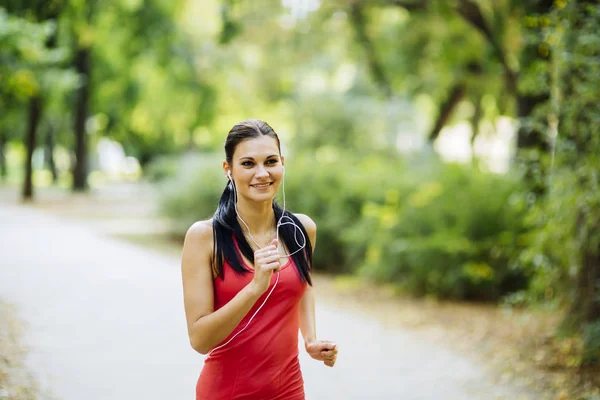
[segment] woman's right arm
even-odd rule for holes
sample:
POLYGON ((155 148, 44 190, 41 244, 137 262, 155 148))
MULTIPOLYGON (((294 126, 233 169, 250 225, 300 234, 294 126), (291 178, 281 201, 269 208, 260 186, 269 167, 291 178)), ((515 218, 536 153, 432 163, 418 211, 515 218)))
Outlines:
MULTIPOLYGON (((212 259, 213 245, 213 230, 211 221, 201 221, 192 225, 186 234, 182 254, 182 274, 184 301, 187 325, 191 346, 201 354, 205 354, 230 335, 243 318, 250 310, 266 289, 260 279, 257 283, 257 278, 268 278, 262 274, 241 290, 232 300, 218 310, 214 312, 212 259)), ((265 265, 266 268, 273 265, 265 265)))

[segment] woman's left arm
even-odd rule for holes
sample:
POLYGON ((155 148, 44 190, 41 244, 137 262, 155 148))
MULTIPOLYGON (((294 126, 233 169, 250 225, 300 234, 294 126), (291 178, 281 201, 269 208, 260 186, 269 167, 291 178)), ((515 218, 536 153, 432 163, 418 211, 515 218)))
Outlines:
MULTIPOLYGON (((300 302, 300 329, 304 340, 306 352, 314 359, 319 361, 323 361, 326 366, 333 367, 337 359, 338 349, 336 344, 330 341, 321 340, 317 339, 315 317, 315 303, 314 290, 312 286, 308 285, 300 302)), ((316 225, 309 216, 301 214, 296 214, 307 232, 314 252, 316 241, 316 225)))

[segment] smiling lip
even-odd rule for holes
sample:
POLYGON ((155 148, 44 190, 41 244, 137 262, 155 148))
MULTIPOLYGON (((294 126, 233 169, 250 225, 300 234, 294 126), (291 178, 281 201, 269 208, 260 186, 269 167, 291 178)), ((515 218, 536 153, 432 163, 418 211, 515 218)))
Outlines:
POLYGON ((250 185, 253 187, 257 189, 263 189, 268 188, 271 184, 272 186, 272 182, 267 182, 269 183, 265 183, 250 185))

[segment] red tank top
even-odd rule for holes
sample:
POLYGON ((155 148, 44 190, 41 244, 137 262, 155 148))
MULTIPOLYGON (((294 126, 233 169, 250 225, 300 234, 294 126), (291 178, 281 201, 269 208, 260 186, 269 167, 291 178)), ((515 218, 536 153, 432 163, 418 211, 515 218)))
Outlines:
MULTIPOLYGON (((227 345, 214 351, 205 361, 196 386, 196 400, 304 400, 304 385, 298 357, 299 303, 306 288, 291 257, 288 262, 281 268, 277 285, 264 305, 245 330, 238 335, 227 345)), ((214 306, 216 311, 226 304, 253 279, 253 272, 239 274, 234 271, 229 263, 225 262, 223 266, 223 279, 217 277, 214 281, 214 306)), ((273 274, 269 287, 235 329, 220 345, 226 342, 244 327, 255 312, 263 303, 276 281, 276 274, 273 274)), ((252 268, 245 264, 248 269, 252 268)))

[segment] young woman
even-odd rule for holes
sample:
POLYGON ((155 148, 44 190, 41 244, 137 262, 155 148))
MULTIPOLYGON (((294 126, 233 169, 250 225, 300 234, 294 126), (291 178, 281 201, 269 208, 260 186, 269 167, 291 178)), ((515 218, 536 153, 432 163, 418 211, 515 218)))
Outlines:
POLYGON ((223 168, 227 183, 213 218, 193 224, 186 234, 182 256, 182 272, 185 309, 189 336, 192 347, 201 354, 208 354, 196 385, 196 399, 304 400, 304 385, 298 358, 298 329, 302 333, 305 349, 312 358, 333 368, 339 351, 334 343, 317 339, 315 323, 314 296, 311 284, 312 252, 315 246, 316 225, 308 216, 285 211, 273 201, 284 176, 284 158, 281 154, 278 136, 266 122, 255 120, 248 120, 235 125, 228 134, 225 145, 226 158, 223 168))

